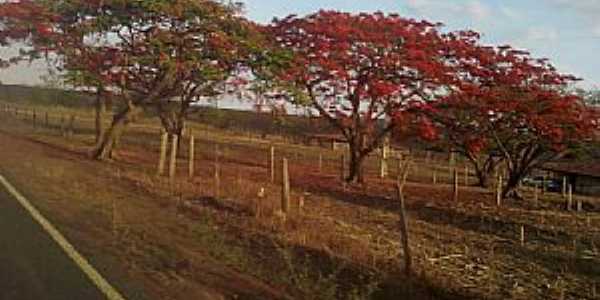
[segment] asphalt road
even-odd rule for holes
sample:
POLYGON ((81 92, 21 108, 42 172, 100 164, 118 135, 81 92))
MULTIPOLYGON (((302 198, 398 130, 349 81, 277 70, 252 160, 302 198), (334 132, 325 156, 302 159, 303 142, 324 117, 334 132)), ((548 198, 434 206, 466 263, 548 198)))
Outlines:
POLYGON ((45 299, 49 300, 58 299, 82 299, 89 300, 106 298, 99 290, 43 229, 39 224, 35 222, 20 204, 14 199, 0 186, 0 300, 34 300, 45 299))

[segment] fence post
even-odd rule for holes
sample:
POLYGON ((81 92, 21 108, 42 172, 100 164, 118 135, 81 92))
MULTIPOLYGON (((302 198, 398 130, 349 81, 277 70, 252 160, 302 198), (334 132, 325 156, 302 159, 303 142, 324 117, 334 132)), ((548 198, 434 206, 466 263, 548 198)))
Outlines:
POLYGON ((381 148, 380 167, 380 178, 384 178, 387 177, 388 173, 388 166, 387 162, 388 154, 388 146, 384 144, 381 148))
POLYGON ((501 206, 502 198, 502 193, 503 179, 502 175, 499 175, 496 190, 496 203, 498 207, 501 206))
POLYGON ((453 199, 456 203, 458 200, 459 193, 458 188, 458 171, 455 167, 453 173, 453 199))
POLYGON ((170 157, 169 172, 169 178, 173 179, 175 177, 176 171, 177 150, 178 142, 178 135, 174 134, 172 136, 172 141, 170 157))
POLYGON ((36 111, 34 108, 32 112, 32 116, 33 126, 34 130, 37 129, 37 116, 36 111))
POLYGON ((270 148, 269 165, 270 163, 270 174, 271 182, 274 183, 275 181, 275 147, 271 145, 270 148))
POLYGON ((215 188, 214 194, 214 198, 219 198, 220 196, 220 165, 217 159, 215 162, 214 170, 215 188))
POLYGON ((520 228, 520 241, 522 248, 525 244, 525 230, 523 225, 521 225, 520 228))
POLYGON ((567 210, 570 211, 572 210, 573 192, 572 190, 572 186, 570 183, 568 186, 568 195, 567 210))
POLYGON ((345 156, 344 154, 341 154, 340 175, 340 178, 343 183, 345 180, 345 167, 346 163, 345 156))
POLYGON ((290 200, 290 186, 289 179, 288 166, 288 162, 286 158, 282 158, 282 189, 281 208, 283 213, 286 214, 289 212, 290 200))
POLYGON ((437 183, 437 168, 436 170, 434 165, 434 168, 432 172, 432 181, 433 185, 436 185, 437 183))
POLYGON ((219 145, 215 143, 214 148, 214 172, 215 186, 214 197, 219 199, 220 195, 220 172, 219 145))
POLYGON ((159 161, 158 164, 157 175, 160 176, 164 174, 167 150, 168 138, 168 133, 163 129, 161 129, 160 132, 161 136, 159 161))
POLYGON ((189 147, 189 158, 188 171, 188 175, 190 179, 194 177, 194 170, 195 150, 195 138, 190 128, 189 147))

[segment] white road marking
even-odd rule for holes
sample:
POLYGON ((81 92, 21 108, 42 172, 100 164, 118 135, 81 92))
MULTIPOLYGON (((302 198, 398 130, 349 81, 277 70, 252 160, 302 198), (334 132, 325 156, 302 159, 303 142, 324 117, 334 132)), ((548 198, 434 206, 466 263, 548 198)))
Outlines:
POLYGON ((0 182, 6 189, 30 214, 57 243, 74 262, 89 278, 109 300, 124 300, 123 296, 106 280, 102 276, 67 240, 25 197, 11 184, 0 174, 0 182))

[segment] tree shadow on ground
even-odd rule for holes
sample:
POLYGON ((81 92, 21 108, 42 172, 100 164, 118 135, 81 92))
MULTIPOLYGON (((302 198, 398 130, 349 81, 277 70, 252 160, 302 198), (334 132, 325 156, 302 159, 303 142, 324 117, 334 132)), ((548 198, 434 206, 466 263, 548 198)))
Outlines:
POLYGON ((263 261, 273 268, 275 274, 287 274, 286 283, 299 289, 293 293, 297 297, 315 297, 315 292, 318 298, 350 299, 354 296, 367 297, 367 299, 395 300, 400 299, 478 299, 477 295, 455 292, 434 282, 429 278, 414 274, 409 277, 395 273, 386 273, 381 270, 358 264, 339 257, 328 251, 296 244, 284 244, 273 241, 272 237, 261 234, 256 234, 249 238, 251 246, 259 261, 263 261))

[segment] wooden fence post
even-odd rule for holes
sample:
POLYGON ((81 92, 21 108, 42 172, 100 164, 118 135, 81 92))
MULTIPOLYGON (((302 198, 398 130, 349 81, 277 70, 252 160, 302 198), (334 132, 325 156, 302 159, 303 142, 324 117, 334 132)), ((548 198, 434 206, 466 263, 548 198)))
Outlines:
POLYGON ((172 141, 170 157, 169 172, 169 178, 173 179, 175 177, 176 171, 177 150, 178 142, 178 135, 174 134, 172 136, 172 141))
POLYGON ((270 146, 270 154, 269 158, 270 170, 270 174, 271 182, 274 183, 275 183, 275 148, 274 146, 270 146))
POLYGON ((401 243, 403 250, 404 254, 405 270, 405 275, 410 276, 411 272, 412 259, 409 245, 408 226, 407 218, 405 210, 405 201, 403 191, 410 168, 410 163, 408 160, 403 163, 399 163, 396 187, 398 200, 400 201, 400 222, 399 222, 401 234, 401 243))
POLYGON ((288 168, 288 162, 286 158, 282 158, 282 189, 281 208, 283 213, 286 214, 289 212, 290 202, 290 186, 288 168))
POLYGON ((164 174, 166 158, 167 153, 168 137, 168 133, 163 129, 162 128, 160 132, 161 134, 161 138, 160 136, 161 141, 160 146, 160 152, 158 165, 157 174, 158 176, 162 176, 164 174))
POLYGON ((34 130, 37 129, 37 114, 35 109, 33 109, 32 114, 32 118, 33 126, 34 130))
POLYGON ((437 168, 436 170, 434 165, 434 168, 432 172, 432 181, 433 185, 436 185, 437 183, 437 168))
POLYGON ((458 171, 455 167, 453 173, 453 199, 456 203, 457 202, 459 197, 458 184, 458 171))
POLYGON ((195 138, 191 130, 190 129, 189 146, 189 153, 188 172, 188 176, 190 179, 194 177, 194 170, 195 150, 195 138))

